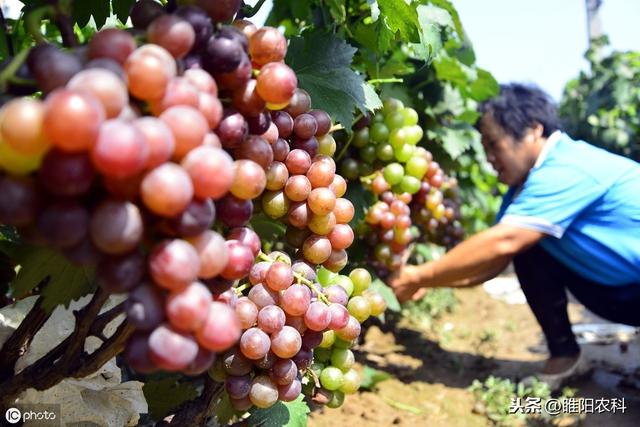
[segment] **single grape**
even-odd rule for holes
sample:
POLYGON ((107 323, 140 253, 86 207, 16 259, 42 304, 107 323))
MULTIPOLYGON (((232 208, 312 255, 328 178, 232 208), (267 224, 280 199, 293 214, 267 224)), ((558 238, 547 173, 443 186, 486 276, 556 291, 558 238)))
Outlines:
POLYGON ((187 367, 195 359, 198 352, 198 344, 191 335, 179 331, 167 325, 161 325, 154 330, 149 336, 148 342, 149 348, 149 355, 154 364, 166 371, 176 371, 187 367))
POLYGON ((203 326, 195 334, 200 345, 212 351, 218 352, 227 350, 237 342, 241 334, 240 324, 234 310, 225 304, 218 302, 212 302, 210 306, 208 317, 203 326))
MULTIPOLYGON (((246 330, 242 335, 240 339, 240 349, 245 357, 252 360, 258 360, 265 357, 270 348, 270 338, 264 331, 260 329, 260 322, 257 328, 255 327, 246 330)), ((284 324, 284 317, 283 322, 284 324)))
POLYGON ((212 301, 212 296, 209 290, 202 283, 194 282, 181 290, 170 294, 167 299, 166 304, 166 312, 169 322, 175 327, 181 330, 190 331, 196 331, 203 325, 209 313, 209 308, 212 301))

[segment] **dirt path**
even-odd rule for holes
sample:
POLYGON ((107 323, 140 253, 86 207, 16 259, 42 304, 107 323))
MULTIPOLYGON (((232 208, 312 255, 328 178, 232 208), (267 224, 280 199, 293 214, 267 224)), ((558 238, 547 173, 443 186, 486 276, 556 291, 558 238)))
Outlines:
MULTIPOLYGON (((470 427, 491 425, 485 416, 473 413, 474 397, 467 389, 476 378, 482 380, 491 375, 517 380, 535 372, 547 356, 539 328, 527 305, 511 305, 489 297, 481 287, 455 291, 459 302, 452 314, 445 315, 430 326, 415 326, 402 319, 396 332, 375 327, 370 328, 358 353, 359 361, 393 374, 395 378, 379 383, 373 392, 363 392, 349 397, 342 408, 313 411, 309 421, 309 427, 368 427, 391 426, 470 427)), ((619 378, 609 367, 597 369, 592 377, 570 385, 578 389, 578 396, 598 398, 625 397, 628 409, 624 414, 603 414, 586 416, 579 425, 589 427, 640 427, 640 390, 632 387, 616 388, 619 378)), ((588 349, 587 355, 594 353, 594 358, 617 358, 618 366, 629 366, 630 360, 640 366, 640 340, 636 339, 622 354, 618 345, 588 349)), ((570 314, 573 322, 590 320, 579 305, 571 304, 570 314)), ((640 380, 640 368, 635 375, 624 380, 640 380)))

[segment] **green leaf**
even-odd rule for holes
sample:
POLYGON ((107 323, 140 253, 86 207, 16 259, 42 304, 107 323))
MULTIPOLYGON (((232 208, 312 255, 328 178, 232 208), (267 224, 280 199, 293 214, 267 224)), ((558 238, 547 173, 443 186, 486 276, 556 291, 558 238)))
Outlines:
POLYGON ((81 267, 71 263, 60 254, 48 248, 25 245, 13 245, 0 241, 0 249, 10 256, 16 264, 20 264, 20 268, 16 277, 11 284, 11 292, 14 297, 19 298, 24 297, 43 281, 48 278, 47 284, 42 292, 43 300, 43 307, 48 313, 61 304, 67 307, 70 302, 93 291, 95 287, 94 278, 94 270, 86 267, 81 267))
POLYGON ((253 216, 250 223, 255 232, 263 239, 272 240, 277 240, 283 237, 286 231, 286 226, 278 220, 275 220, 267 216, 263 213, 253 216))
POLYGON ((15 227, 0 224, 0 241, 5 241, 16 242, 19 240, 19 236, 15 227))
POLYGON ((271 407, 265 409, 255 408, 250 411, 251 416, 247 419, 249 427, 269 427, 273 426, 284 427, 307 427, 307 415, 310 411, 301 394, 297 399, 291 402, 285 402, 279 401, 271 407))
POLYGON ((459 156, 471 146, 471 139, 466 130, 453 129, 448 127, 441 129, 441 138, 443 147, 448 154, 454 159, 459 156))
POLYGON ((365 217, 365 210, 375 202, 375 196, 370 192, 364 189, 364 187, 359 183, 353 183, 348 185, 346 193, 343 197, 350 201, 354 207, 354 217, 350 223, 351 227, 355 229, 356 225, 365 217))
POLYGON ((414 4, 408 4, 403 0, 377 0, 381 15, 385 23, 393 33, 398 33, 404 41, 419 42, 418 27, 418 16, 414 4))
POLYGON ((401 310, 401 306, 394 293, 392 289, 379 279, 375 279, 370 285, 370 289, 378 293, 382 296, 385 301, 388 310, 397 312, 401 310))
POLYGON ((368 390, 372 390, 378 383, 386 380, 392 378, 392 375, 386 372, 374 369, 370 367, 365 365, 363 370, 362 381, 360 387, 362 389, 368 390))
POLYGON ((215 410, 217 420, 219 425, 223 426, 228 424, 233 418, 236 414, 236 410, 232 406, 228 393, 224 392, 221 401, 216 405, 215 410))
POLYGON ((453 27, 458 34, 461 39, 467 38, 463 29, 459 15, 454 5, 448 0, 428 0, 431 4, 445 10, 449 16, 441 21, 440 22, 441 25, 445 25, 453 27))
POLYGON ((449 81, 460 86, 466 86, 469 79, 463 64, 455 59, 444 56, 434 62, 434 65, 438 79, 449 81))
POLYGON ((137 0, 112 0, 112 6, 113 12, 118 18, 122 23, 126 23, 129 17, 129 12, 132 6, 137 0))
POLYGON ((483 101, 499 94, 499 84, 490 72, 480 68, 477 68, 477 78, 472 83, 469 89, 469 94, 477 101, 483 101))
POLYGON ((350 67, 356 49, 332 33, 315 31, 305 33, 301 36, 292 38, 288 50, 286 61, 296 73, 298 77, 299 86, 309 92, 313 101, 313 107, 322 109, 334 115, 336 121, 349 128, 353 120, 353 115, 356 108, 362 112, 371 111, 381 106, 381 101, 365 81, 362 76, 353 71, 350 67))
POLYGON ((84 27, 88 24, 92 14, 92 8, 91 2, 87 1, 77 1, 79 2, 74 2, 73 7, 73 18, 80 28, 84 27))
POLYGON ((346 9, 344 3, 344 1, 340 0, 327 0, 327 4, 329 8, 330 13, 332 17, 335 21, 335 24, 339 25, 345 22, 346 18, 346 9))
POLYGON ((143 392, 149 408, 149 413, 154 420, 158 421, 168 415, 175 409, 184 402, 195 399, 198 395, 196 388, 190 383, 179 383, 177 375, 159 380, 155 380, 147 381, 143 386, 143 392))
POLYGON ((97 28, 100 29, 104 24, 111 13, 110 0, 84 0, 82 1, 73 1, 73 17, 80 27, 86 26, 89 22, 91 16, 93 16, 97 28))
POLYGON ((437 53, 442 47, 442 34, 441 27, 432 21, 430 14, 433 8, 428 6, 420 5, 417 9, 420 32, 420 43, 414 44, 412 45, 413 51, 413 55, 416 59, 420 59, 426 62, 430 62, 437 53))

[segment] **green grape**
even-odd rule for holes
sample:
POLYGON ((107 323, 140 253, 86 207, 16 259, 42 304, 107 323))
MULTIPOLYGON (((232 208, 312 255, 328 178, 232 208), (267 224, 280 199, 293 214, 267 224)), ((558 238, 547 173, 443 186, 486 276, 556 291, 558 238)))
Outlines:
POLYGON ((383 107, 382 112, 385 116, 391 112, 400 110, 404 108, 403 104, 400 100, 392 98, 387 99, 383 101, 383 107))
POLYGON ((372 123, 383 123, 384 121, 384 115, 380 113, 376 114, 372 117, 372 123))
POLYGON ((386 262, 392 255, 390 247, 386 244, 384 243, 380 243, 374 247, 374 256, 378 262, 386 262))
POLYGON ((361 296, 355 296, 348 301, 347 308, 350 314, 354 317, 361 323, 365 321, 369 317, 371 313, 369 301, 365 297, 361 296))
POLYGON ((283 191, 279 190, 280 191, 269 191, 265 192, 262 198, 262 204, 263 212, 270 217, 274 219, 280 218, 287 214, 290 206, 290 201, 285 195, 283 191))
POLYGON ((358 391, 361 381, 360 376, 355 369, 351 369, 344 374, 344 382, 342 387, 338 390, 346 394, 352 394, 358 391))
POLYGON ((403 146, 406 142, 407 137, 407 133, 406 128, 402 127, 403 128, 398 128, 393 130, 390 134, 389 138, 389 142, 392 146, 395 150, 396 149, 403 146))
POLYGON ((348 349, 336 348, 332 351, 331 360, 331 365, 340 369, 341 371, 346 372, 351 369, 355 362, 355 358, 353 352, 348 349))
POLYGON ((371 141, 376 142, 383 142, 388 140, 389 134, 389 130, 387 126, 383 123, 375 123, 371 126, 369 135, 371 141))
POLYGON ((334 345, 336 338, 335 332, 332 330, 328 330, 324 332, 323 333, 323 337, 321 342, 319 345, 320 348, 330 348, 334 345))
POLYGON ((334 138, 329 134, 327 134, 317 138, 318 144, 318 154, 324 155, 332 157, 335 153, 336 149, 336 142, 334 138))
POLYGON ((372 279, 371 275, 366 269, 362 268, 356 268, 348 275, 354 285, 354 295, 361 295, 364 291, 368 289, 371 283, 372 279))
POLYGON ((352 295, 354 290, 354 285, 352 281, 348 276, 342 275, 338 275, 332 279, 330 283, 331 284, 335 284, 340 286, 344 288, 347 293, 348 297, 352 295))
POLYGON ((402 188, 401 187, 400 183, 393 185, 391 189, 392 193, 397 194, 402 194, 403 192, 402 188))
POLYGON ((404 176, 400 183, 400 187, 402 190, 402 192, 406 192, 412 194, 416 193, 420 190, 421 186, 421 180, 415 177, 411 176, 404 176))
POLYGON ((386 115, 384 123, 390 130, 400 128, 404 125, 404 116, 401 111, 395 111, 386 115))
POLYGON ((333 393, 332 399, 326 404, 326 406, 333 409, 338 408, 343 405, 345 398, 345 394, 338 390, 334 390, 333 393))
POLYGON ((398 163, 390 163, 384 168, 383 175, 386 181, 392 186, 401 182, 402 178, 404 175, 404 169, 402 165, 398 163))
POLYGON ((28 155, 22 154, 16 151, 7 143, 0 140, 0 171, 4 169, 9 173, 15 175, 28 175, 39 168, 44 154, 32 155, 28 155))
POLYGON ((368 163, 372 163, 377 159, 376 150, 376 146, 374 145, 368 145, 364 147, 363 147, 359 150, 359 154, 362 161, 368 163))
POLYGON ((403 146, 393 152, 396 158, 399 162, 406 162, 411 159, 413 155, 416 147, 410 144, 404 144, 403 146))
POLYGON ((409 107, 405 107, 405 108, 401 110, 404 120, 404 125, 407 126, 412 126, 417 124, 419 119, 417 111, 414 109, 409 107))
POLYGON ((366 127, 359 130, 354 133, 353 138, 352 145, 357 148, 361 148, 365 146, 369 143, 369 128, 366 127))
POLYGON ((429 166, 429 162, 423 157, 419 156, 415 156, 408 160, 405 166, 405 170, 408 175, 421 179, 423 178, 429 166))
POLYGON ((325 362, 329 361, 330 357, 331 357, 332 351, 330 348, 319 347, 315 349, 314 350, 314 360, 318 362, 325 362))
POLYGON ((377 158, 385 162, 386 162, 390 161, 394 159, 394 150, 392 146, 390 144, 386 143, 381 143, 376 146, 376 152, 377 158))
POLYGON ((338 389, 342 386, 344 382, 344 378, 343 374, 341 370, 335 367, 329 366, 322 370, 320 377, 320 382, 322 386, 328 390, 333 391, 338 389))
POLYGON ((358 178, 359 174, 359 163, 355 159, 349 158, 345 158, 341 164, 341 173, 344 178, 350 180, 354 180, 358 178))
POLYGON ((351 341, 343 340, 342 338, 336 337, 333 347, 336 348, 346 349, 350 348, 354 345, 355 341, 351 341))
POLYGON ((405 127, 407 134, 407 141, 405 142, 415 145, 421 140, 423 136, 423 132, 422 128, 418 125, 414 125, 414 126, 405 127))
POLYGON ((317 281, 324 287, 328 285, 336 276, 338 275, 323 267, 320 267, 317 272, 317 281))
POLYGON ((372 174, 374 170, 373 166, 371 164, 362 162, 359 166, 359 175, 362 176, 368 176, 372 174))

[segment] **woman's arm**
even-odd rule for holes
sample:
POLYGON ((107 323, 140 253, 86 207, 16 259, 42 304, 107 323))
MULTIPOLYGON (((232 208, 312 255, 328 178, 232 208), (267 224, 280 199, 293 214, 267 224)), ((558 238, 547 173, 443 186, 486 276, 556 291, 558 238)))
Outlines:
POLYGON ((540 241, 545 236, 542 232, 501 223, 475 235, 458 245, 438 260, 418 266, 408 266, 392 276, 388 282, 393 288, 401 301, 407 300, 422 287, 436 287, 471 286, 492 278, 505 268, 515 255, 540 241))

